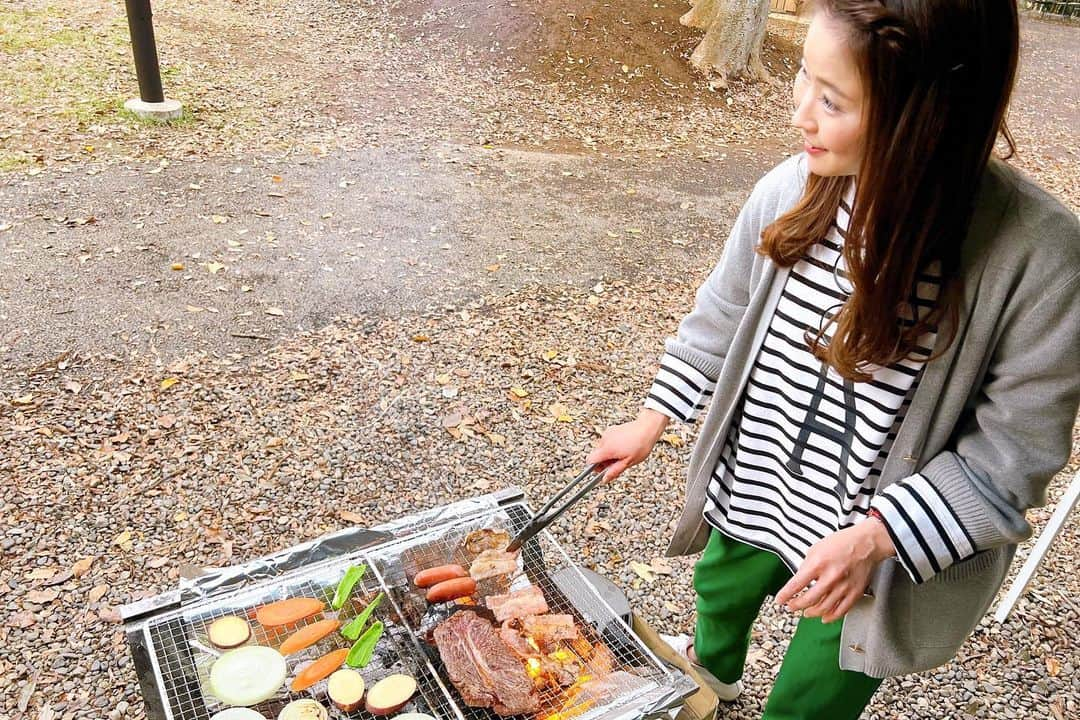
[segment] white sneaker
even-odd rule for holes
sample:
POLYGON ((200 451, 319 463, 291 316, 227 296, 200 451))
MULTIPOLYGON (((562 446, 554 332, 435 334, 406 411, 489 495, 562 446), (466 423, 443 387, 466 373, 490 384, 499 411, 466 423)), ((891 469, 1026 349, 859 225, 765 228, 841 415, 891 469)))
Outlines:
POLYGON ((693 638, 685 633, 676 636, 660 634, 660 638, 678 654, 689 662, 696 672, 700 674, 702 678, 721 701, 728 702, 735 700, 741 694, 743 688, 740 680, 730 684, 721 681, 702 665, 690 659, 688 651, 693 642, 693 638))

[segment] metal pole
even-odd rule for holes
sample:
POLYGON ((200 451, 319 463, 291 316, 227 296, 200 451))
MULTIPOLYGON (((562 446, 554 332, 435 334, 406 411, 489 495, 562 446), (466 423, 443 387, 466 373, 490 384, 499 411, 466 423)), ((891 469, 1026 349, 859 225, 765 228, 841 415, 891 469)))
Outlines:
POLYGON ((163 103, 164 98, 152 21, 152 13, 149 0, 125 0, 127 16, 141 100, 150 103, 163 103))

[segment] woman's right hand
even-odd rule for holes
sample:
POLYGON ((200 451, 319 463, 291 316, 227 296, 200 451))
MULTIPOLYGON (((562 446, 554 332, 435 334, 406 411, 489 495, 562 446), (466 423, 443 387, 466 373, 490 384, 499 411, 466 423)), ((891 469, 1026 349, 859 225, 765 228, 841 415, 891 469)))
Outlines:
POLYGON ((614 480, 626 469, 641 462, 648 456, 670 421, 668 417, 652 409, 643 408, 634 421, 610 427, 602 434, 587 459, 588 464, 607 462, 612 463, 605 469, 605 481, 614 480))

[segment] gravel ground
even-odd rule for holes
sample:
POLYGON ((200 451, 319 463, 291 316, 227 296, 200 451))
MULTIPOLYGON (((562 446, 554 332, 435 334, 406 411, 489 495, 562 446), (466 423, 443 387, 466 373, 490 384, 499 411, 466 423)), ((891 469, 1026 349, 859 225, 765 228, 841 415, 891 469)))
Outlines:
MULTIPOLYGON (((716 248, 693 238, 729 221, 744 178, 725 179, 723 200, 697 198, 710 214, 652 237, 638 215, 662 229, 689 189, 655 180, 658 174, 702 177, 733 147, 778 156, 786 145, 784 89, 737 86, 711 100, 708 88, 674 89, 666 104, 619 101, 564 74, 545 84, 539 71, 505 66, 445 35, 458 20, 396 15, 403 3, 325 1, 162 4, 156 11, 166 77, 195 115, 184 124, 150 130, 104 106, 84 106, 75 97, 88 80, 39 67, 97 68, 93 83, 121 101, 132 86, 117 5, 93 0, 56 14, 44 0, 10 3, 17 19, 77 28, 91 42, 14 46, 21 62, 0 67, 0 166, 17 168, 3 182, 0 240, 5 251, 0 296, 20 308, 43 303, 40 315, 4 314, 0 345, 31 328, 49 340, 18 359, 6 347, 0 383, 0 479, 12 489, 0 502, 0 719, 140 718, 145 716, 115 607, 175 586, 181 566, 237 563, 345 526, 342 508, 379 522, 423 507, 513 484, 540 501, 574 472, 601 428, 634 415, 664 338, 683 313, 716 248), (400 164, 406 183, 432 179, 424 163, 447 165, 447 194, 475 192, 497 212, 498 192, 541 193, 543 205, 515 204, 490 243, 505 243, 508 260, 483 252, 463 259, 482 277, 489 262, 511 267, 530 244, 536 208, 566 236, 582 226, 604 239, 603 213, 618 217, 618 253, 632 260, 612 267, 598 287, 573 245, 520 265, 514 281, 455 295, 440 288, 439 235, 419 252, 394 245, 376 258, 432 276, 426 286, 393 273, 356 289, 314 281, 324 259, 310 247, 338 241, 350 227, 321 213, 358 148, 400 164), (293 288, 316 289, 310 322, 255 327, 268 349, 254 351, 214 334, 165 333, 195 316, 208 328, 220 317, 277 319, 293 288), (281 194, 292 210, 243 221, 268 224, 240 278, 208 267, 248 241, 232 234, 243 216, 264 208, 273 174, 308 183, 281 194), (565 218, 556 206, 584 179, 600 187, 587 224, 565 218), (483 145, 574 153, 575 158, 544 153, 501 169, 476 157, 483 145), (183 233, 155 230, 138 203, 166 197, 183 233), (371 293, 402 279, 398 294, 425 298, 372 311, 371 293), (72 288, 95 288, 85 320, 68 326, 72 288), (18 99, 50 77, 58 93, 31 113, 18 99), (53 264, 65 282, 35 296, 29 280, 53 264), (180 260, 201 269, 183 293, 167 265, 180 260), (129 205, 111 195, 142 174, 153 177, 129 205), (678 261, 701 273, 651 272, 649 257, 678 261), (282 270, 299 278, 264 296, 259 283, 282 270), (154 263, 141 264, 113 247, 135 251, 149 233, 154 263), (656 205, 627 212, 625 192, 637 188, 656 205), (135 289, 161 275, 172 278, 146 300, 135 289), (603 186, 606 165, 625 162, 628 169, 603 186), (139 304, 175 310, 145 320, 139 304), (231 180, 233 163, 262 168, 231 180), (291 224, 278 242, 264 239, 279 223, 291 224), (103 205, 112 210, 91 222, 89 210, 103 205), (76 343, 77 333, 111 340, 76 343), (478 177, 450 173, 462 163, 478 177), (260 200, 235 200, 245 189, 260 200), (220 283, 237 293, 214 295, 220 283)), ((955 661, 934 673, 886 682, 866 716, 872 718, 1068 718, 1080 714, 1075 638, 1080 630, 1077 523, 1070 521, 1017 611, 1003 627, 987 620, 955 661)), ((578 561, 616 580, 647 619, 663 630, 691 630, 690 560, 667 560, 668 572, 646 581, 630 565, 659 559, 678 506, 692 428, 677 428, 648 461, 562 518, 555 532, 578 561)), ((1022 75, 1011 120, 1022 149, 1016 163, 1078 209, 1076 28, 1025 21, 1022 75)), ((767 607, 755 628, 744 698, 721 711, 721 718, 757 718, 794 621, 767 607)), ((773 27, 778 76, 799 27, 773 27)), ((370 222, 390 230, 398 206, 387 199, 370 222)), ((342 196, 328 212, 363 214, 364 205, 342 196)), ((1077 454, 1053 486, 1052 503, 1079 462, 1077 454)), ((1030 518, 1040 528, 1050 513, 1039 509, 1030 518)), ((469 245, 454 229, 445 239, 469 245)))
MULTIPOLYGON (((166 367, 126 362, 95 364, 73 355, 3 385, 0 468, 15 489, 0 508, 5 528, 0 596, 6 616, 0 629, 3 717, 142 717, 144 713, 117 621, 116 606, 175 586, 181 563, 210 566, 242 561, 343 527, 343 508, 377 523, 420 508, 510 485, 523 486, 533 500, 543 499, 574 472, 602 427, 631 416, 650 379, 661 340, 691 298, 689 285, 658 282, 520 291, 501 300, 440 309, 396 320, 344 320, 288 340, 255 357, 195 355, 166 367)), ((1074 654, 1078 615, 1076 521, 1067 527, 1025 601, 1005 626, 986 621, 956 660, 933 674, 885 682, 867 717, 1075 717, 1080 697, 1074 654)), ((692 628, 691 560, 675 559, 649 582, 634 572, 631 562, 658 562, 677 510, 692 428, 677 427, 648 462, 586 499, 554 528, 576 561, 616 580, 650 622, 667 631, 692 628)), ((793 619, 768 607, 755 627, 744 698, 724 709, 723 718, 756 718, 778 664, 793 619)), ((1048 514, 1034 511, 1036 525, 1048 514)))

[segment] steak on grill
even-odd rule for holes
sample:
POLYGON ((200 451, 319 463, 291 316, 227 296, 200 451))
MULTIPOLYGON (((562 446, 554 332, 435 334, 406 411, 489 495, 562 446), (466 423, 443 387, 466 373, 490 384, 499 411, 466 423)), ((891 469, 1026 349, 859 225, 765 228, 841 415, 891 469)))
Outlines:
POLYGON ((434 629, 434 639, 450 679, 468 706, 475 707, 490 707, 498 714, 503 716, 537 712, 540 706, 532 683, 522 663, 505 644, 492 624, 472 611, 460 611, 434 629))

